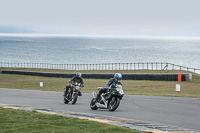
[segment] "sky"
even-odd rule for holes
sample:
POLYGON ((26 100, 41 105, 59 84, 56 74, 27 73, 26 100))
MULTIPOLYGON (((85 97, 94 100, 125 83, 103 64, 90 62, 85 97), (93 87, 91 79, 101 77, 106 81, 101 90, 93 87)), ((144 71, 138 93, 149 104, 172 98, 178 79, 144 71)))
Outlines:
POLYGON ((200 0, 0 0, 0 33, 22 33, 57 34, 80 35, 101 35, 136 36, 200 36, 200 0))

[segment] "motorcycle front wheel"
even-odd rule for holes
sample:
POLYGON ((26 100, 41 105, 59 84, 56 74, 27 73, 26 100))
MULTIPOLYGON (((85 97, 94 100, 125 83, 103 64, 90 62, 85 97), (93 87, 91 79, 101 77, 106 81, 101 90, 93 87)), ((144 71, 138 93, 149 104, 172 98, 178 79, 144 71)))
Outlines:
POLYGON ((76 93, 75 92, 72 102, 72 104, 75 104, 78 98, 78 94, 76 93))
POLYGON ((96 100, 94 98, 91 100, 90 107, 92 110, 97 110, 99 108, 94 104, 96 104, 96 100))
POLYGON ((115 111, 118 107, 120 103, 120 98, 116 97, 111 97, 113 98, 109 101, 108 106, 108 110, 111 111, 115 111))

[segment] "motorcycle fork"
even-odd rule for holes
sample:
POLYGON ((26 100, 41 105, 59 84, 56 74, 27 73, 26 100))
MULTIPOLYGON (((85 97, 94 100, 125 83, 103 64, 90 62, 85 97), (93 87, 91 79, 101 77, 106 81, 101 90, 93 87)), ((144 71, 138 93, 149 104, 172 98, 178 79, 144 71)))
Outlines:
POLYGON ((78 91, 75 89, 71 91, 73 91, 72 94, 71 98, 72 96, 72 100, 74 98, 74 94, 77 94, 78 96, 78 91))
POLYGON ((68 94, 69 92, 68 99, 70 99, 70 101, 71 101, 73 97, 74 91, 71 87, 69 91, 68 94))
POLYGON ((115 97, 114 96, 112 97, 110 102, 113 103, 115 102, 115 97))
POLYGON ((74 93, 75 94, 79 95, 78 94, 77 90, 76 92, 73 92, 73 96, 71 97, 74 97, 74 93))

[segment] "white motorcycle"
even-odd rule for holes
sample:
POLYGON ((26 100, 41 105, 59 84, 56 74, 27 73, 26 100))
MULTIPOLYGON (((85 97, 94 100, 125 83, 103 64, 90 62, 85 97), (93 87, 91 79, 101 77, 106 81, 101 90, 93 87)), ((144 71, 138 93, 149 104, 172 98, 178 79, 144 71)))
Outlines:
MULTIPOLYGON (((122 88, 122 85, 116 85, 116 88, 103 88, 108 90, 107 91, 102 93, 99 100, 97 100, 97 95, 94 91, 92 94, 93 94, 93 99, 91 101, 90 106, 92 110, 97 110, 98 108, 101 109, 108 109, 110 111, 115 111, 118 107, 120 103, 120 99, 121 101, 124 94, 124 92, 122 88)), ((102 89, 102 87, 98 87, 98 90, 102 89)))

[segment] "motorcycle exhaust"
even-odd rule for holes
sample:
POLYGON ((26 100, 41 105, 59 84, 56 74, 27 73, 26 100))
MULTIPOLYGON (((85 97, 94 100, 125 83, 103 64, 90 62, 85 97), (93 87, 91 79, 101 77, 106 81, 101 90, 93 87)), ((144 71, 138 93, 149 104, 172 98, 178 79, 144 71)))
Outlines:
POLYGON ((96 103, 96 106, 99 108, 107 109, 107 105, 102 104, 98 103, 96 103))

